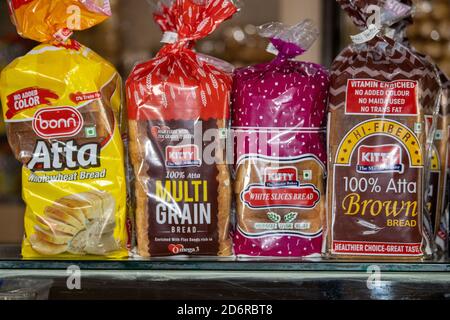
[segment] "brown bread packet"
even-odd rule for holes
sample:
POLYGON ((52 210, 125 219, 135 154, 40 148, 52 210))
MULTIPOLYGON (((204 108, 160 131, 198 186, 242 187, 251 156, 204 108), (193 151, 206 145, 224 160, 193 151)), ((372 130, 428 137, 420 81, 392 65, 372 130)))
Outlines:
POLYGON ((432 255, 426 213, 424 209, 424 193, 426 184, 427 142, 425 127, 427 110, 437 108, 436 98, 439 94, 439 82, 427 63, 408 47, 397 41, 385 36, 386 28, 410 16, 410 8, 395 0, 364 1, 358 0, 337 0, 343 9, 348 13, 356 25, 367 30, 353 38, 355 43, 346 48, 335 60, 331 69, 331 80, 328 147, 329 157, 328 207, 326 253, 332 256, 341 257, 411 259, 419 259, 432 255))

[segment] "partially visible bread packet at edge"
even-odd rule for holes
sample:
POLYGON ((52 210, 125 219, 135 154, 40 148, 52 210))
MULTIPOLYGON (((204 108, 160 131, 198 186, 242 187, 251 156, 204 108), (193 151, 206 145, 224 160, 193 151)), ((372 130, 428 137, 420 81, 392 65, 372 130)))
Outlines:
POLYGON ((434 179, 430 179, 430 186, 439 185, 442 190, 438 189, 438 194, 434 198, 437 204, 435 214, 432 218, 435 226, 434 233, 435 237, 436 249, 439 256, 444 257, 448 257, 449 251, 450 225, 449 221, 450 201, 450 78, 441 71, 440 74, 443 91, 440 110, 436 122, 436 132, 434 138, 434 143, 433 148, 435 149, 434 153, 436 156, 431 163, 432 174, 434 173, 434 179))
POLYGON ((22 175, 23 197, 26 204, 25 221, 25 235, 22 248, 23 258, 39 258, 46 257, 68 259, 103 257, 110 258, 123 258, 128 256, 127 245, 128 234, 126 228, 126 186, 124 164, 124 152, 120 128, 121 118, 121 78, 112 65, 90 50, 70 38, 73 31, 87 29, 107 19, 111 14, 109 1, 55 0, 42 1, 38 0, 24 1, 9 0, 11 18, 21 36, 43 42, 24 56, 15 60, 2 71, 0 79, 1 98, 9 143, 15 156, 23 165, 22 175), (78 24, 70 24, 68 7, 74 5, 81 9, 78 24))
POLYGON ((450 79, 430 57, 416 51, 416 48, 412 46, 407 36, 407 27, 412 23, 413 8, 413 4, 412 0, 400 0, 404 8, 409 8, 409 15, 391 27, 387 34, 393 34, 394 39, 401 42, 412 50, 423 60, 424 64, 428 64, 429 72, 437 75, 440 81, 441 90, 439 111, 436 116, 436 108, 426 108, 426 129, 431 149, 429 153, 427 184, 425 194, 425 208, 429 213, 433 239, 438 257, 446 256, 448 252, 448 237, 449 233, 448 222, 448 213, 447 209, 449 202, 448 193, 450 178, 450 159, 449 155, 450 141, 450 112, 449 108, 450 88, 450 79))

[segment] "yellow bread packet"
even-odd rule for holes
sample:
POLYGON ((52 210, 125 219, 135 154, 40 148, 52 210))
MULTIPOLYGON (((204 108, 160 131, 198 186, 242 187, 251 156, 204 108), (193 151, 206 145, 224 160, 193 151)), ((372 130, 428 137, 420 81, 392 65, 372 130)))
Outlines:
POLYGON ((25 221, 25 235, 22 250, 23 258, 93 259, 98 258, 122 258, 127 256, 128 237, 126 207, 126 185, 123 142, 120 128, 122 109, 122 96, 121 79, 114 67, 94 52, 72 40, 43 37, 61 29, 65 11, 64 6, 79 5, 80 21, 84 21, 81 30, 102 21, 108 16, 85 5, 88 1, 44 0, 18 0, 9 2, 13 18, 22 36, 47 42, 38 46, 24 56, 17 59, 3 70, 0 77, 0 90, 7 135, 15 157, 23 164, 22 177, 23 198, 26 204, 25 221), (34 10, 38 15, 30 15, 27 10, 34 10))

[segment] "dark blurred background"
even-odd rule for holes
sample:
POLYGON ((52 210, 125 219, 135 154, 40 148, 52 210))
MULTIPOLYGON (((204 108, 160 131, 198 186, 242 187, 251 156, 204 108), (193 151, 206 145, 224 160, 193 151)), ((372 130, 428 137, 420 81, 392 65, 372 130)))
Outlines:
MULTIPOLYGON (((265 51, 268 42, 256 35, 256 26, 273 21, 279 21, 289 24, 294 24, 306 18, 312 19, 320 29, 322 35, 316 43, 301 59, 317 62, 329 66, 332 60, 349 41, 349 35, 358 32, 349 20, 332 0, 240 0, 243 5, 241 12, 221 26, 218 31, 197 45, 199 51, 227 60, 237 66, 242 66, 269 60, 273 57, 265 51)), ((125 79, 136 62, 147 60, 153 57, 160 47, 161 32, 152 20, 152 0, 111 0, 113 9, 113 17, 106 22, 90 30, 78 33, 74 36, 81 42, 94 50, 114 64, 125 79)), ((415 23, 409 30, 409 36, 417 49, 429 55, 438 62, 443 70, 450 74, 450 0, 417 0, 416 5, 415 23)), ((0 243, 14 244, 21 241, 24 209, 20 199, 20 167, 10 153, 4 131, 3 123, 0 118, 0 243)), ((37 44, 18 37, 9 19, 6 1, 0 0, 0 70, 15 58, 24 54, 37 44)))

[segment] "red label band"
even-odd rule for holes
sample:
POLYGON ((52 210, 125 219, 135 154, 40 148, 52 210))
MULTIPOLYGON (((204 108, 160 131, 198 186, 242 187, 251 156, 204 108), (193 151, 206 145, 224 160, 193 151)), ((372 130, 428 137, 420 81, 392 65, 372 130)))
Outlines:
POLYGON ((353 79, 348 81, 347 88, 346 114, 367 115, 389 115, 394 116, 417 115, 418 111, 417 104, 417 81, 401 80, 390 82, 386 82, 370 79, 353 79))
POLYGON ((163 107, 164 104, 151 94, 149 94, 142 99, 147 100, 140 105, 138 105, 134 102, 136 98, 134 99, 127 98, 128 108, 128 118, 131 120, 144 121, 164 119, 169 120, 195 120, 199 119, 205 121, 212 119, 230 119, 230 109, 228 104, 223 103, 227 101, 224 98, 211 104, 206 107, 202 107, 202 105, 196 101, 189 101, 190 98, 179 94, 176 102, 172 102, 167 107, 163 107))
POLYGON ((8 95, 7 100, 7 105, 8 109, 6 113, 6 119, 10 119, 19 113, 25 110, 31 109, 41 105, 51 105, 50 99, 57 99, 60 97, 51 90, 33 87, 31 88, 27 88, 20 90, 8 95))
POLYGON ((250 208, 259 209, 275 207, 298 208, 314 208, 320 199, 320 192, 312 185, 303 185, 298 187, 276 188, 267 187, 256 185, 251 186, 241 194, 242 201, 250 208))
POLYGON ((419 243, 404 243, 406 244, 398 243, 365 242, 349 241, 333 241, 332 251, 336 254, 346 254, 353 255, 351 254, 364 255, 374 255, 397 256, 418 256, 422 255, 421 244, 419 243))

